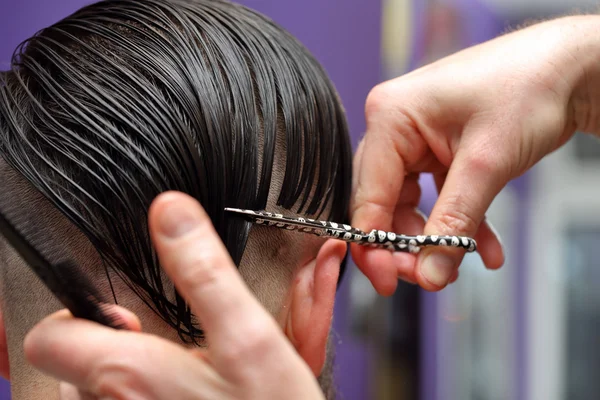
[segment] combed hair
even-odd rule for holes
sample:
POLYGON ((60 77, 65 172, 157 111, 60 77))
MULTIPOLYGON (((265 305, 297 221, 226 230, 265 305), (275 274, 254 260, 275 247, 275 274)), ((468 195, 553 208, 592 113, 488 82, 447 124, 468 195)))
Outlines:
POLYGON ((270 188, 277 135, 285 137, 285 176, 277 204, 296 213, 342 221, 347 220, 351 173, 351 150, 345 116, 334 88, 321 66, 298 41, 269 19, 240 5, 218 0, 107 0, 88 6, 38 33, 18 47, 9 70, 0 76, 0 150, 2 157, 84 233, 98 251, 106 269, 114 272, 185 340, 199 338, 203 334, 185 302, 178 294, 167 299, 158 260, 147 231, 147 213, 152 200, 163 191, 176 190, 190 194, 203 205, 237 266, 241 259, 251 226, 247 222, 225 215, 224 207, 265 210, 270 188))

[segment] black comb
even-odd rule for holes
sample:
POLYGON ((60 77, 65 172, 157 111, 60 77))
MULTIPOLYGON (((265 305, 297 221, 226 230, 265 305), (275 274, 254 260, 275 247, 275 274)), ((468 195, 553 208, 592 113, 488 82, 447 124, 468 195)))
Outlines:
POLYGON ((0 209, 0 232, 40 279, 63 305, 69 310, 74 317, 88 320, 117 329, 125 329, 125 325, 119 316, 115 313, 110 311, 110 305, 101 295, 90 280, 83 274, 71 260, 60 261, 55 263, 50 262, 39 249, 26 239, 24 233, 19 229, 17 224, 13 222, 16 218, 11 221, 5 210, 0 209))

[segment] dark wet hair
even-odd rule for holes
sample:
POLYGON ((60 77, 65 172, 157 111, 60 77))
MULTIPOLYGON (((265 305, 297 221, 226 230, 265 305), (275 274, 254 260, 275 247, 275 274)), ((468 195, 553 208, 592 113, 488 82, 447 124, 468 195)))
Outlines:
POLYGON ((276 139, 283 136, 285 144, 285 177, 277 203, 284 208, 337 221, 347 220, 351 173, 351 150, 344 113, 335 91, 322 67, 297 40, 267 18, 242 6, 221 0, 109 0, 90 5, 35 35, 20 46, 13 57, 11 70, 0 75, 0 154, 90 239, 107 267, 116 272, 154 310, 185 339, 201 337, 202 333, 184 300, 177 294, 173 303, 166 296, 158 260, 147 233, 147 211, 154 198, 163 191, 176 190, 191 194, 203 205, 237 265, 241 259, 251 227, 246 222, 224 215, 224 207, 265 210, 271 181, 276 139), (323 215, 327 205, 332 211, 323 215))

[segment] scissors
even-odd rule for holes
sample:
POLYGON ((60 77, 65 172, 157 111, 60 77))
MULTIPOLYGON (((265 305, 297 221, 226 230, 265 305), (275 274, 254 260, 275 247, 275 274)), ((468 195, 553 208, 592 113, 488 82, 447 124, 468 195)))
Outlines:
POLYGON ((418 235, 414 236, 394 233, 375 229, 367 233, 349 225, 300 217, 296 218, 263 211, 256 211, 234 208, 225 208, 225 211, 241 215, 255 224, 304 233, 341 240, 350 243, 355 243, 365 246, 384 248, 389 250, 398 252, 419 253, 422 248, 430 246, 445 246, 464 249, 468 252, 476 252, 477 244, 474 239, 462 236, 418 235))

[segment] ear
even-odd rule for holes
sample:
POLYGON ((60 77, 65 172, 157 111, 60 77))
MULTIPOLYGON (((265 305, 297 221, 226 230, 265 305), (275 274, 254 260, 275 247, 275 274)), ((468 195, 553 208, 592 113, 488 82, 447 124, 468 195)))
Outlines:
POLYGON ((328 240, 321 248, 316 258, 298 270, 291 288, 290 301, 284 327, 286 334, 300 355, 307 363, 316 376, 320 375, 325 362, 327 343, 331 326, 339 273, 341 263, 346 253, 347 245, 343 242, 335 240, 328 240))
POLYGON ((2 309, 0 308, 0 377, 9 380, 10 376, 9 375, 9 362, 7 341, 2 309))

